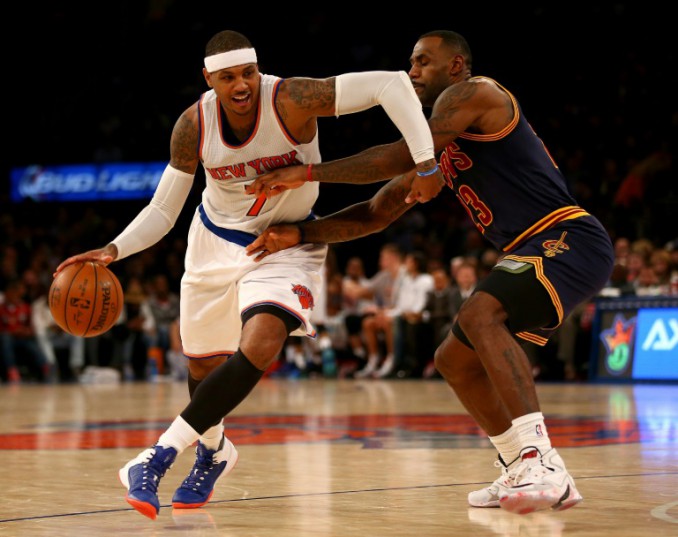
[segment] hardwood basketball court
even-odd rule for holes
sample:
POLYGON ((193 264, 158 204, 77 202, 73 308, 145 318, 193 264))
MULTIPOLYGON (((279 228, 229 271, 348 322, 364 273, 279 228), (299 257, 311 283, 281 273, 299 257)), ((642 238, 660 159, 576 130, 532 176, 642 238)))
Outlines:
POLYGON ((537 384, 551 439, 563 457, 585 501, 564 513, 540 512, 519 516, 497 509, 472 509, 466 504, 467 493, 494 480, 499 475, 493 465, 495 451, 442 380, 286 380, 265 378, 226 421, 226 432, 238 449, 241 458, 232 473, 220 481, 210 504, 198 510, 173 510, 169 500, 193 463, 193 448, 181 455, 160 486, 161 513, 155 522, 140 515, 127 504, 116 473, 125 462, 153 443, 188 401, 185 383, 134 383, 87 385, 0 385, 0 451, 4 497, 0 505, 0 536, 94 536, 98 535, 271 537, 462 536, 577 536, 658 537, 678 535, 678 385, 537 384))

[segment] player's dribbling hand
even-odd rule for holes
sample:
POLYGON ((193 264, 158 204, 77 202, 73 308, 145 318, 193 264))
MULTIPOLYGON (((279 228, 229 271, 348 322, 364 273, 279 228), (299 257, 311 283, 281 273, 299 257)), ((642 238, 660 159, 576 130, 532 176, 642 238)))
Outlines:
POLYGON ((79 262, 93 262, 105 266, 112 262, 117 257, 117 248, 113 245, 110 244, 103 248, 92 250, 70 257, 63 261, 56 269, 53 275, 54 277, 67 266, 79 262))
POLYGON ((301 234, 298 225, 290 224, 292 225, 278 225, 269 227, 250 244, 246 248, 246 252, 248 256, 256 256, 254 261, 259 261, 272 254, 299 244, 301 240, 301 234))
POLYGON ((245 187, 246 193, 254 195, 258 197, 264 195, 268 199, 281 194, 285 191, 298 188, 307 182, 306 175, 306 166, 291 166, 284 168, 280 168, 265 174, 258 177, 250 184, 245 187))
POLYGON ((428 202, 439 194, 445 184, 445 180, 439 168, 436 173, 429 176, 423 176, 415 175, 409 192, 406 198, 406 203, 412 203, 416 201, 422 203, 428 202))

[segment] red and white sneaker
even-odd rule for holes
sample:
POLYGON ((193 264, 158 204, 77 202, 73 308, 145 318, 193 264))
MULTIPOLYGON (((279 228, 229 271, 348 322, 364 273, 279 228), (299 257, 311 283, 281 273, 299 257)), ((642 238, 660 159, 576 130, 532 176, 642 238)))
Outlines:
POLYGON ((468 493, 468 502, 470 506, 481 508, 492 508, 500 506, 499 496, 500 490, 511 486, 512 483, 510 478, 509 471, 510 466, 519 460, 518 458, 507 465, 499 455, 497 460, 494 462, 494 466, 501 469, 501 475, 489 486, 479 490, 468 493))
POLYGON ((546 509, 560 511, 570 508, 582 501, 582 497, 576 489, 573 478, 568 473, 562 459, 553 447, 543 455, 535 446, 522 449, 520 461, 508 471, 510 487, 500 486, 498 495, 500 507, 512 513, 523 514, 546 509))

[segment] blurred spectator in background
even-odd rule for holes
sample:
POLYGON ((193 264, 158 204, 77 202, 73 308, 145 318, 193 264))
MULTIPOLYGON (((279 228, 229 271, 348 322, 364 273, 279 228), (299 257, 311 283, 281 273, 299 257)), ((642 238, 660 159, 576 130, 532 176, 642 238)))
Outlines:
POLYGON ((401 249, 395 243, 386 243, 381 248, 379 258, 379 271, 369 279, 368 285, 364 288, 361 297, 373 299, 374 305, 366 309, 362 326, 364 339, 367 347, 368 357, 365 367, 355 373, 355 378, 362 378, 372 376, 379 368, 381 360, 381 351, 382 343, 385 350, 384 362, 393 362, 393 320, 388 312, 394 307, 397 294, 406 272, 402 259, 401 249))
POLYGON ((148 298, 148 304, 150 308, 152 316, 155 321, 155 336, 150 340, 149 344, 155 351, 159 359, 165 362, 167 352, 170 348, 170 331, 172 323, 179 317, 179 295, 171 290, 169 286, 169 281, 166 275, 162 274, 157 274, 151 279, 150 292, 148 298))
POLYGON ((133 277, 126 282, 125 289, 123 310, 121 316, 122 322, 114 326, 112 330, 116 332, 115 337, 122 342, 122 350, 121 363, 125 378, 129 379, 131 371, 133 380, 144 380, 163 371, 149 371, 149 365, 161 368, 161 364, 149 362, 149 355, 150 343, 154 340, 156 332, 156 323, 147 297, 140 279, 133 277))
POLYGON ((4 300, 0 305, 0 356, 6 380, 11 383, 19 383, 22 379, 20 369, 24 369, 29 376, 38 381, 50 381, 50 370, 48 361, 39 346, 31 320, 32 314, 30 304, 24 300, 25 287, 21 280, 15 279, 9 282, 4 291, 4 300))
POLYGON ((429 356, 433 355, 434 349, 431 345, 431 339, 425 340, 422 328, 422 313, 425 305, 428 292, 433 289, 433 277, 426 272, 428 260, 424 253, 420 251, 406 253, 404 260, 404 264, 406 272, 398 289, 394 307, 388 314, 392 317, 394 324, 394 339, 393 354, 391 359, 386 359, 379 370, 373 375, 377 378, 421 376, 429 356))
POLYGON ((452 297, 452 307, 453 321, 455 320, 461 307, 464 302, 473 292, 479 280, 477 275, 476 266, 469 262, 465 261, 458 266, 455 274, 452 297))
POLYGON ((661 294, 667 296, 671 294, 671 274, 672 272, 670 263, 671 259, 669 252, 663 249, 657 248, 650 254, 649 263, 657 279, 657 284, 660 288, 661 294))
POLYGON ((85 338, 74 336, 66 332, 57 325, 51 313, 48 302, 48 292, 43 283, 37 282, 31 304, 31 321, 37 342, 50 367, 58 376, 58 380, 65 382, 72 382, 76 380, 84 365, 85 338))
POLYGON ((658 278, 652 267, 648 265, 644 265, 640 270, 636 278, 633 282, 636 296, 658 296, 662 295, 662 287, 660 286, 658 278))
POLYGON ((433 281, 433 288, 428 291, 425 304, 422 313, 422 318, 423 322, 429 325, 431 337, 435 348, 437 348, 444 339, 451 328, 454 316, 456 311, 453 306, 453 297, 455 290, 451 283, 450 277, 444 269, 440 268, 435 270, 431 274, 433 281))
POLYGON ((342 282, 342 291, 343 301, 342 306, 347 334, 351 353, 361 362, 366 360, 366 349, 362 333, 362 323, 368 308, 374 306, 373 300, 366 298, 365 290, 369 284, 368 278, 366 277, 362 258, 354 256, 347 260, 344 276, 342 282))

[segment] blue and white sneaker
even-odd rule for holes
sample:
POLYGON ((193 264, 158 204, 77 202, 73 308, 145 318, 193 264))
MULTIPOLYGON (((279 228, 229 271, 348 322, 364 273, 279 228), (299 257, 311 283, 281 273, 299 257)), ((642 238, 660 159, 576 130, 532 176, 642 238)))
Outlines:
POLYGON ((196 448, 196 461, 188 476, 175 492, 172 501, 173 507, 179 509, 192 509, 201 507, 209 501, 213 494, 216 481, 223 475, 228 475, 238 461, 238 453, 234 446, 227 438, 223 437, 217 450, 211 450, 199 441, 196 448))
POLYGON ((166 448, 156 445, 138 454, 136 458, 129 461, 124 467, 119 470, 119 479, 128 490, 126 501, 140 513, 155 520, 159 512, 160 508, 157 492, 160 480, 172 465, 177 455, 177 450, 171 447, 166 448))

